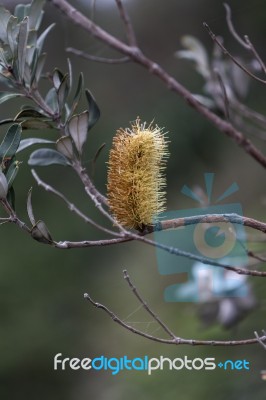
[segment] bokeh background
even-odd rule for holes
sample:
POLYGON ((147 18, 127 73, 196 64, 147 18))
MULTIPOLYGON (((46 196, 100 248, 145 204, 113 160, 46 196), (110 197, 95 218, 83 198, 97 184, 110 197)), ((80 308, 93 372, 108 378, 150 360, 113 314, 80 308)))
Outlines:
MULTIPOLYGON (((178 396, 179 400, 214 398, 218 400, 254 399, 261 400, 265 398, 266 384, 260 377, 260 369, 266 369, 266 354, 261 346, 216 348, 212 347, 181 347, 164 345, 149 341, 122 329, 101 311, 95 309, 82 299, 84 292, 89 292, 94 299, 105 304, 125 320, 138 322, 135 326, 152 331, 148 317, 138 309, 138 304, 124 281, 122 271, 126 268, 134 282, 147 301, 176 334, 188 338, 226 340, 253 337, 255 331, 265 328, 265 284, 263 279, 253 279, 252 283, 259 302, 258 307, 234 329, 226 331, 217 325, 204 329, 196 316, 197 305, 190 303, 164 303, 163 290, 168 284, 175 283, 175 276, 165 277, 158 274, 154 249, 138 243, 124 244, 120 246, 77 250, 57 250, 34 241, 14 226, 2 225, 0 233, 1 242, 0 271, 0 392, 3 399, 37 400, 117 399, 162 399, 169 400, 178 396), (164 356, 174 358, 183 356, 246 359, 251 363, 251 371, 158 371, 150 376, 143 372, 123 372, 113 377, 109 372, 53 371, 53 356, 60 352, 66 357, 93 357, 99 355, 118 357, 164 356)), ((91 170, 91 160, 101 143, 107 143, 98 160, 93 180, 102 191, 106 192, 106 163, 113 136, 117 128, 126 126, 138 116, 147 121, 154 120, 169 133, 171 157, 167 169, 168 186, 167 191, 168 210, 195 207, 194 203, 179 193, 183 185, 204 185, 203 173, 215 172, 214 197, 218 196, 234 181, 241 189, 229 200, 241 203, 245 215, 265 219, 265 172, 234 143, 187 106, 176 94, 170 92, 161 82, 137 65, 132 64, 116 65, 95 64, 65 53, 65 48, 71 46, 101 56, 118 56, 105 45, 96 41, 70 22, 48 2, 43 27, 54 21, 56 26, 47 40, 46 47, 48 54, 47 71, 57 67, 67 70, 66 56, 70 57, 76 77, 83 70, 86 84, 96 98, 102 113, 101 118, 90 134, 85 153, 86 166, 91 170)), ((230 36, 227 30, 222 0, 128 0, 127 4, 139 42, 144 51, 193 92, 201 92, 203 82, 190 63, 175 58, 174 53, 181 48, 180 39, 185 34, 197 36, 211 52, 212 46, 211 40, 201 24, 206 20, 213 30, 223 36, 230 49, 247 57, 230 36)), ((18 213, 26 220, 26 199, 29 188, 33 185, 33 204, 36 217, 45 221, 55 240, 77 240, 102 238, 101 234, 84 224, 56 199, 36 186, 26 162, 31 151, 20 155, 23 163, 15 185, 18 213)), ((266 5, 264 0, 230 1, 235 24, 241 34, 248 34, 265 60, 266 5)), ((42 178, 65 193, 85 211, 102 220, 83 193, 82 187, 72 172, 60 167, 49 167, 38 171, 42 178)), ((94 20, 114 34, 124 38, 123 27, 113 0, 97 0, 94 20)), ((247 104, 264 113, 265 107, 265 87, 252 82, 247 104)), ((1 117, 11 117, 17 113, 21 104, 14 101, 1 109, 1 117)), ((71 2, 87 14, 91 14, 91 1, 71 2)), ((12 7, 16 2, 6 1, 6 6, 12 7)), ((53 138, 51 133, 43 132, 43 136, 53 138)))

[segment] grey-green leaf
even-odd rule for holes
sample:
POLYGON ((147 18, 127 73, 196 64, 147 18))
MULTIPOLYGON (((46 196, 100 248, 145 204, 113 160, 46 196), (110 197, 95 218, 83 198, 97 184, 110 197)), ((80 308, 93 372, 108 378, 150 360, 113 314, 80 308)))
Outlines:
POLYGON ((53 240, 47 227, 44 222, 40 220, 41 221, 38 221, 36 225, 32 227, 31 233, 32 237, 36 240, 42 243, 47 244, 52 244, 53 242, 53 240))
POLYGON ((37 48, 38 48, 40 53, 41 53, 44 42, 46 38, 49 33, 53 28, 55 25, 55 23, 51 23, 53 24, 49 25, 39 37, 37 41, 37 48))
POLYGON ((6 172, 6 177, 8 184, 8 188, 11 188, 15 178, 18 172, 19 168, 19 162, 14 160, 9 167, 7 173, 6 172))
POLYGON ((56 113, 58 112, 58 103, 57 94, 55 88, 51 88, 47 94, 45 100, 45 101, 50 108, 56 113))
POLYGON ((18 149, 21 137, 21 135, 22 129, 20 124, 13 124, 8 130, 0 146, 0 159, 2 160, 7 157, 13 157, 18 149))
POLYGON ((33 145, 40 144, 53 144, 54 142, 54 141, 38 138, 29 138, 21 140, 20 144, 17 150, 17 153, 24 150, 25 149, 33 145))
POLYGON ((11 16, 10 12, 3 7, 4 6, 0 6, 0 40, 4 42, 5 43, 7 43, 7 27, 9 19, 11 16))
POLYGON ((6 177, 3 172, 0 171, 0 199, 5 199, 7 195, 8 189, 8 185, 6 177))
POLYGON ((28 161, 28 164, 32 166, 47 166, 55 164, 66 166, 70 164, 69 163, 66 157, 62 154, 55 150, 51 149, 43 148, 44 149, 39 149, 33 152, 30 157, 28 161))
POLYGON ((29 108, 25 108, 16 115, 14 119, 15 120, 23 119, 28 118, 41 118, 41 119, 45 118, 45 115, 38 111, 34 109, 29 108))
POLYGON ((80 100, 81 95, 83 90, 84 84, 84 80, 83 75, 84 74, 80 73, 78 82, 76 91, 74 97, 72 105, 71 104, 70 116, 74 113, 80 100))
POLYGON ((56 146, 57 150, 65 156, 70 159, 72 159, 74 154, 72 142, 70 136, 63 136, 56 142, 56 146))
POLYGON ((33 211, 32 202, 31 197, 32 199, 32 189, 31 187, 28 193, 27 202, 27 211, 30 221, 33 226, 36 224, 34 215, 33 211))
POLYGON ((89 113, 88 130, 89 130, 93 127, 100 117, 100 110, 96 103, 95 99, 91 93, 87 88, 85 91, 85 92, 89 106, 89 113))
POLYGON ((57 92, 59 88, 64 77, 63 73, 57 68, 56 68, 53 73, 53 83, 56 90, 57 92))
POLYGON ((75 144, 75 146, 79 154, 83 153, 82 152, 82 148, 87 139, 88 129, 89 119, 89 115, 88 111, 83 112, 83 113, 76 115, 73 116, 68 123, 68 130, 75 144))
POLYGON ((19 29, 18 20, 13 16, 12 15, 9 19, 7 27, 7 35, 8 43, 10 47, 12 54, 13 58, 16 59, 17 53, 16 55, 17 49, 17 37, 19 29))
POLYGON ((42 19, 43 11, 43 7, 45 3, 45 0, 33 0, 30 6, 29 11, 29 25, 30 29, 37 30, 38 30, 42 19))
POLYGON ((20 79, 22 81, 24 81, 24 72, 27 53, 28 32, 29 30, 28 23, 29 25, 28 17, 24 17, 26 18, 20 23, 20 27, 18 37, 18 67, 20 79))
POLYGON ((26 120, 21 122, 21 125, 23 129, 32 129, 36 130, 45 129, 53 129, 54 127, 52 123, 46 120, 37 119, 33 118, 34 119, 26 119, 26 120))
POLYGON ((73 73, 72 66, 71 62, 69 58, 67 58, 68 65, 69 77, 69 89, 71 92, 73 81, 73 73))
POLYGON ((14 98, 23 96, 23 95, 19 93, 5 92, 0 92, 0 104, 1 104, 9 100, 14 98))

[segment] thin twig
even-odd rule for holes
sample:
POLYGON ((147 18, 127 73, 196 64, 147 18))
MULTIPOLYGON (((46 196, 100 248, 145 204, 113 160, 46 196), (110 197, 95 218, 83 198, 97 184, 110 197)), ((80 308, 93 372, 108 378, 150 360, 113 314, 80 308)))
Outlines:
POLYGON ((230 115, 229 108, 230 110, 229 104, 229 100, 227 95, 226 88, 223 81, 221 76, 218 70, 216 69, 215 68, 214 72, 217 77, 222 93, 223 100, 224 104, 224 111, 225 117, 227 121, 230 121, 230 115))
POLYGON ((153 312, 147 304, 142 298, 137 289, 133 284, 127 271, 128 270, 124 270, 123 273, 124 274, 124 278, 127 282, 130 288, 143 307, 152 317, 162 328, 172 339, 176 340, 176 337, 172 331, 167 327, 165 323, 163 323, 159 317, 153 312))
POLYGON ((115 239, 111 239, 91 240, 87 240, 75 242, 76 241, 64 241, 54 242, 54 247, 61 249, 75 249, 80 248, 97 247, 101 247, 106 246, 113 245, 129 241, 131 239, 125 238, 113 238, 115 239))
POLYGON ((123 1, 121 0, 115 0, 119 11, 120 15, 121 18, 124 23, 126 30, 127 38, 129 45, 133 47, 137 47, 137 41, 135 33, 130 19, 129 15, 126 10, 123 4, 123 1))
MULTIPOLYGON (((140 295, 136 296, 141 304, 170 337, 172 339, 166 339, 155 336, 142 331, 137 329, 126 323, 122 320, 112 311, 104 305, 93 300, 88 293, 84 293, 84 298, 88 301, 95 307, 101 309, 112 318, 112 320, 127 330, 143 337, 150 340, 166 344, 179 345, 190 345, 194 346, 198 345, 213 346, 239 346, 255 344, 259 343, 263 345, 266 340, 266 334, 264 331, 262 336, 256 335, 256 331, 255 334, 256 338, 241 340, 220 341, 214 340, 201 340, 187 339, 176 336, 156 315, 142 298, 140 295)), ((134 289, 134 294, 138 293, 138 292, 134 285, 131 283, 130 287, 134 289)), ((126 277, 127 282, 131 281, 126 271, 124 271, 124 276, 126 273, 126 277)))
POLYGON ((116 58, 111 58, 101 57, 89 54, 77 49, 71 47, 67 47, 66 50, 66 51, 74 54, 90 61, 108 64, 122 64, 131 61, 129 57, 125 57, 114 59, 116 58))
POLYGON ((0 201, 4 209, 9 216, 9 218, 4 222, 8 222, 13 223, 26 232, 26 233, 31 234, 31 230, 27 225, 26 223, 19 219, 19 218, 16 213, 6 199, 1 199, 0 201))
POLYGON ((250 50, 253 54, 255 58, 258 62, 259 63, 261 68, 265 75, 266 73, 266 68, 265 64, 259 55, 254 46, 247 35, 245 35, 244 38, 249 47, 250 50))
POLYGON ((226 11, 226 19, 229 30, 233 37, 239 42, 241 46, 249 50, 250 48, 248 44, 244 41, 236 31, 233 24, 232 19, 231 10, 228 4, 224 2, 224 6, 226 11))
POLYGON ((260 78, 255 75, 244 66, 228 51, 217 37, 210 28, 206 22, 204 22, 203 25, 206 29, 214 42, 220 47, 224 54, 228 56, 236 65, 248 75, 252 78, 261 83, 266 84, 266 80, 264 80, 260 78))

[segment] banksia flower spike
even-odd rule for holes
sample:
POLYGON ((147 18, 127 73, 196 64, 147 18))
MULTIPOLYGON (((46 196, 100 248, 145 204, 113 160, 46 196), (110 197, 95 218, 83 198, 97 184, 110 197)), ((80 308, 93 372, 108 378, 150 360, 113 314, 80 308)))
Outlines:
POLYGON ((154 221, 159 213, 165 210, 165 191, 163 190, 166 185, 166 180, 164 175, 164 171, 168 154, 167 145, 164 135, 163 130, 157 126, 153 126, 152 122, 148 127, 138 119, 128 129, 119 129, 113 139, 113 143, 108 164, 108 182, 107 187, 109 208, 112 214, 119 224, 125 227, 141 230, 147 225, 151 225, 154 221))

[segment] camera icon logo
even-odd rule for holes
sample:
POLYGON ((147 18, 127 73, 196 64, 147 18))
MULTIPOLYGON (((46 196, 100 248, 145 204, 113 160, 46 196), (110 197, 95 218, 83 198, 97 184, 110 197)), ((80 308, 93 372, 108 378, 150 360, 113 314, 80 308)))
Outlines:
MULTIPOLYGON (((154 234, 155 240, 168 246, 175 247, 204 259, 212 260, 221 264, 235 266, 246 265, 248 260, 245 243, 246 239, 244 225, 231 222, 220 222, 210 223, 200 222, 194 225, 186 223, 186 217, 216 214, 234 214, 243 215, 241 204, 237 203, 220 204, 220 202, 238 190, 237 183, 232 184, 212 205, 212 193, 214 174, 207 172, 204 176, 209 206, 165 212, 160 215, 160 220, 166 220, 180 218, 184 218, 184 225, 174 229, 162 231, 158 230, 154 234)), ((174 255, 157 248, 156 253, 158 270, 161 275, 175 275, 175 283, 167 287, 164 292, 164 298, 166 302, 195 302, 211 300, 215 298, 230 297, 240 297, 245 296, 247 292, 246 277, 220 267, 205 264, 201 262, 192 260, 186 257, 174 255)), ((198 202, 202 201, 197 194, 191 190, 188 186, 184 186, 180 192, 198 202)))

